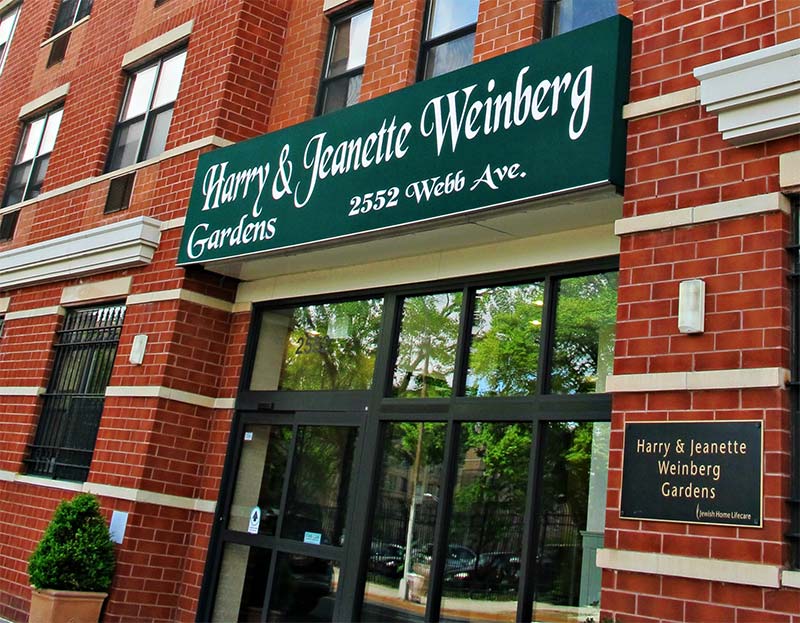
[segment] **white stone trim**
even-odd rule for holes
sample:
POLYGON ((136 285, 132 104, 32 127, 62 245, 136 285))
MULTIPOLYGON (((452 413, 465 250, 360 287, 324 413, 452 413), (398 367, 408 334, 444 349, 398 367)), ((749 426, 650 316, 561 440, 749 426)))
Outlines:
POLYGON ((327 12, 328 11, 336 8, 347 3, 350 0, 324 0, 323 7, 323 11, 327 12))
POLYGON ((0 215, 20 210, 28 206, 107 180, 123 176, 138 170, 158 163, 208 146, 217 147, 229 147, 233 142, 215 135, 211 135, 179 146, 164 152, 155 157, 102 175, 85 178, 70 184, 44 192, 34 198, 0 209, 0 215))
POLYGON ((60 100, 63 100, 68 94, 71 83, 66 83, 40 96, 33 100, 23 105, 20 109, 18 117, 22 119, 29 117, 60 100))
POLYGON ((736 145, 746 145, 774 139, 800 132, 800 39, 794 39, 783 43, 696 68, 693 73, 700 82, 701 102, 709 112, 717 113, 719 129, 724 139, 736 145))
POLYGON ((655 114, 660 114, 678 108, 697 103, 700 101, 699 87, 692 87, 682 90, 630 103, 623 106, 623 118, 627 120, 639 118, 655 114))
POLYGON ((63 307, 59 306, 47 306, 49 307, 44 307, 8 312, 5 317, 5 321, 14 320, 26 319, 44 316, 57 315, 64 315, 65 311, 63 307))
POLYGON ((615 233, 619 236, 634 233, 678 227, 768 212, 781 211, 791 214, 791 201, 782 193, 768 193, 743 198, 699 206, 619 219, 615 223, 615 233))
POLYGON ((779 176, 779 181, 781 189, 785 192, 790 193, 800 193, 800 151, 795 151, 780 155, 779 176))
POLYGON ((178 288, 176 289, 129 295, 126 301, 126 305, 132 305, 175 300, 181 300, 220 310, 229 313, 232 311, 233 303, 220 299, 185 289, 178 288))
POLYGON ((0 297, 0 314, 4 314, 7 312, 10 305, 11 297, 0 297))
POLYGON ((782 586, 790 588, 800 588, 800 571, 783 570, 781 576, 781 580, 782 586))
POLYGON ((106 388, 105 396, 112 397, 160 398, 184 403, 196 406, 214 409, 232 409, 235 405, 235 398, 216 398, 157 385, 143 386, 110 386, 106 388))
POLYGON ((597 566, 603 569, 690 578, 695 579, 772 588, 779 588, 781 584, 781 566, 714 559, 710 559, 654 553, 619 550, 604 548, 597 550, 596 559, 597 566))
POLYGON ((158 493, 140 489, 128 488, 89 482, 80 483, 56 480, 19 474, 6 470, 0 470, 0 481, 20 483, 35 486, 78 492, 90 493, 100 496, 141 503, 145 503, 201 512, 211 513, 215 512, 216 502, 208 500, 158 493))
POLYGON ((242 302, 236 302, 233 306, 231 312, 236 313, 251 312, 253 308, 253 303, 248 301, 244 301, 242 302))
POLYGON ((163 231, 180 228, 184 226, 185 222, 185 217, 179 217, 162 222, 161 229, 163 231))
POLYGON ((206 500, 159 493, 138 489, 119 487, 88 482, 83 485, 83 491, 101 496, 122 499, 140 503, 145 503, 202 512, 213 513, 216 507, 216 502, 206 500))
POLYGON ((0 253, 0 288, 4 289, 24 285, 88 275, 111 270, 142 266, 151 262, 160 240, 160 222, 152 218, 141 216, 64 236, 0 253))
POLYGON ((606 378, 605 392, 613 393, 669 391, 681 391, 760 388, 783 388, 790 377, 789 369, 775 367, 702 371, 696 372, 676 372, 612 375, 606 378))
POLYGON ((28 386, 0 386, 0 396, 20 396, 37 397, 46 392, 46 388, 42 387, 28 386))
POLYGON ((83 24, 89 21, 91 15, 87 15, 74 23, 68 27, 65 28, 40 43, 40 48, 44 47, 77 28, 83 24))
POLYGON ((193 25, 193 20, 190 20, 177 27, 129 51, 123 56, 122 63, 123 70, 135 65, 160 55, 170 48, 179 44, 189 37, 192 31, 193 25))
POLYGON ((85 283, 63 288, 60 301, 61 305, 67 305, 120 298, 128 295, 130 291, 132 280, 132 276, 124 277, 96 282, 85 283))

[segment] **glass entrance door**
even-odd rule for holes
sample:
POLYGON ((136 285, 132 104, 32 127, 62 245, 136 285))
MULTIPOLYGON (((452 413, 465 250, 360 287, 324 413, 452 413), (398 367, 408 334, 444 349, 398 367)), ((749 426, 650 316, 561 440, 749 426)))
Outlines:
POLYGON ((233 491, 227 512, 226 527, 222 532, 221 559, 212 621, 235 621, 332 621, 336 607, 343 546, 347 529, 350 493, 358 428, 341 415, 331 419, 337 424, 308 423, 300 416, 271 419, 269 424, 244 419, 241 429, 241 452, 233 491))

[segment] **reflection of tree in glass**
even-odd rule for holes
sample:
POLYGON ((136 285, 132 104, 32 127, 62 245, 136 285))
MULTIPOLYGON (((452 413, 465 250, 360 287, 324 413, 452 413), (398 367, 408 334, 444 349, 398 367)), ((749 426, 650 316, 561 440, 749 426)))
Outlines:
POLYGON ((470 367, 467 385, 467 395, 486 396, 529 395, 536 392, 542 312, 543 283, 495 288, 478 292, 476 298, 475 322, 470 355, 470 367))
POLYGON ((459 292, 407 298, 404 302, 402 327, 400 335, 394 379, 394 394, 399 397, 439 397, 451 395, 454 364, 462 296, 459 292))
POLYGON ((522 538, 522 522, 524 513, 532 435, 531 424, 482 423, 462 425, 459 463, 461 467, 458 484, 454 494, 454 502, 450 533, 450 543, 468 546, 478 555, 487 552, 510 552, 518 555, 522 538))
POLYGON ((564 279, 560 283, 557 308, 551 383, 551 390, 555 393, 590 393, 596 391, 598 378, 598 363, 604 362, 609 365, 613 358, 614 334, 616 314, 618 274, 614 272, 564 279))
POLYGON ((329 543, 338 544, 344 528, 344 515, 354 446, 356 438, 356 429, 348 427, 319 426, 298 428, 287 512, 287 528, 290 538, 302 537, 303 531, 321 532, 329 543))
POLYGON ((547 427, 544 442, 543 472, 540 484, 541 508, 538 519, 537 584, 537 600, 560 604, 576 605, 579 594, 582 545, 580 531, 586 528, 593 422, 550 422, 547 427))
POLYGON ((283 370, 281 376, 281 389, 308 390, 366 389, 371 385, 382 310, 382 301, 378 299, 353 301, 324 305, 312 305, 296 309, 288 338, 283 370))

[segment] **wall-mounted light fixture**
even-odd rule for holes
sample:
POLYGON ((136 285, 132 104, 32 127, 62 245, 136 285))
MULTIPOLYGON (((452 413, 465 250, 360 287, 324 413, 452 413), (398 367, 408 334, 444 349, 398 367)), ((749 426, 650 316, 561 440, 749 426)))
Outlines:
POLYGON ((681 333, 688 334, 702 333, 704 329, 705 301, 705 282, 700 279, 681 281, 679 288, 678 313, 678 328, 681 333))
POLYGON ((136 365, 141 365, 144 358, 148 336, 145 334, 139 334, 134 337, 129 359, 130 363, 136 365))

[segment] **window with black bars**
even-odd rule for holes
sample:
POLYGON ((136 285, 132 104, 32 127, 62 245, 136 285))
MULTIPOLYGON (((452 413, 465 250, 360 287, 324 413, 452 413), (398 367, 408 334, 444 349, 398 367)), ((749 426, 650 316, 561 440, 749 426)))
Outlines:
POLYGON ((125 313, 123 304, 68 310, 62 329, 58 333, 55 346, 55 358, 52 376, 43 400, 43 407, 35 437, 27 461, 27 473, 66 480, 85 481, 88 475, 104 402, 104 395, 110 378, 125 313))
POLYGON ((93 0, 62 0, 59 6, 51 35, 54 35, 68 28, 90 14, 92 8, 93 0))
POLYGON ((800 568, 800 390, 800 322, 800 196, 794 196, 793 201, 793 228, 792 243, 788 248, 792 258, 792 288, 791 292, 792 302, 792 323, 791 356, 792 378, 790 385, 792 392, 792 457, 793 465, 792 494, 790 499, 792 519, 792 528, 788 535, 792 545, 793 568, 800 568))

